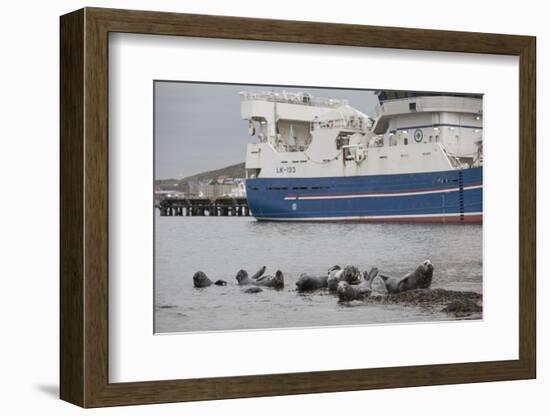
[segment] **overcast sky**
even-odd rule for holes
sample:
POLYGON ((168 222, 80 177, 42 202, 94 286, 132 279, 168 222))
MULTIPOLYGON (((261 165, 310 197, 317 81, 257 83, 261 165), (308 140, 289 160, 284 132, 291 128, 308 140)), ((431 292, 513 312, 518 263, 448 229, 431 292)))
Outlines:
POLYGON ((179 178, 210 170, 244 162, 246 154, 246 144, 257 141, 256 137, 248 136, 248 122, 241 119, 239 91, 248 90, 301 91, 316 96, 348 99, 349 105, 373 117, 377 99, 372 91, 362 90, 307 88, 295 88, 284 86, 267 86, 156 81, 154 85, 155 103, 155 179, 179 178))

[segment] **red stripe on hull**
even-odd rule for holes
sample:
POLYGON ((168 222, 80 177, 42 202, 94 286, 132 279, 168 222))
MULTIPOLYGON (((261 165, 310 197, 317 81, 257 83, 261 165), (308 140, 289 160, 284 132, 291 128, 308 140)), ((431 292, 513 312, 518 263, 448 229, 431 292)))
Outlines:
POLYGON ((349 219, 344 221, 357 222, 380 223, 441 223, 464 224, 482 224, 482 215, 463 216, 463 217, 453 215, 451 216, 415 217, 391 218, 367 218, 349 219))
MULTIPOLYGON (((428 223, 451 224, 482 224, 482 215, 473 215, 460 217, 455 215, 451 215, 447 216, 433 216, 411 217, 375 218, 377 217, 365 218, 320 219, 313 218, 309 219, 303 218, 299 219, 294 219, 297 222, 315 222, 319 223, 334 222, 386 223, 428 223)), ((256 217, 257 221, 281 221, 281 219, 256 217)), ((293 219, 283 219, 292 223, 293 219)))
MULTIPOLYGON (((413 193, 432 192, 442 192, 456 189, 457 191, 460 189, 458 185, 451 185, 453 186, 434 188, 423 188, 406 190, 396 191, 370 192, 343 193, 327 194, 289 194, 284 197, 287 198, 297 198, 302 199, 323 197, 328 199, 334 197, 344 197, 365 196, 388 195, 394 195, 398 196, 401 194, 413 193)), ((464 186, 463 189, 467 190, 474 187, 478 187, 482 185, 481 183, 477 184, 472 184, 464 186)))

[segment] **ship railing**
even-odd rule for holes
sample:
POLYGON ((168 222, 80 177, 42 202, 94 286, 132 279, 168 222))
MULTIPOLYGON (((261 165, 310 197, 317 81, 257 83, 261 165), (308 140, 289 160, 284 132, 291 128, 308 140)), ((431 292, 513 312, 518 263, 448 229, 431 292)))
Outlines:
POLYGON ((314 97, 305 93, 292 93, 284 92, 280 93, 270 92, 248 92, 240 92, 241 101, 257 100, 264 101, 282 103, 305 105, 336 108, 348 104, 348 100, 342 99, 335 99, 323 97, 314 97))

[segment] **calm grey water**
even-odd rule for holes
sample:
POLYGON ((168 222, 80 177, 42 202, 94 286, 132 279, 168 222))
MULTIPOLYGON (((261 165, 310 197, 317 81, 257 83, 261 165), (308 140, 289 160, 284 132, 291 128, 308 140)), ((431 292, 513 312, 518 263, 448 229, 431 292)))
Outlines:
MULTIPOLYGON (((430 259, 435 267, 432 288, 460 290, 482 291, 482 227, 478 225, 315 223, 258 222, 250 217, 159 217, 157 211, 155 253, 155 333, 174 332, 350 325, 449 320, 457 319, 443 313, 418 307, 356 303, 351 306, 339 305, 335 297, 324 292, 303 295, 295 292, 295 282, 301 273, 324 275, 330 266, 354 264, 362 270, 376 265, 384 274, 401 276, 413 270, 425 259, 430 259), (260 294, 245 294, 242 287, 236 285, 235 275, 241 267, 251 274, 265 264, 269 274, 281 268, 285 279, 285 288, 280 291, 266 289, 260 294), (192 275, 199 270, 204 271, 211 280, 224 279, 229 286, 193 289, 192 275)), ((376 278, 373 288, 383 293, 383 284, 376 278)))

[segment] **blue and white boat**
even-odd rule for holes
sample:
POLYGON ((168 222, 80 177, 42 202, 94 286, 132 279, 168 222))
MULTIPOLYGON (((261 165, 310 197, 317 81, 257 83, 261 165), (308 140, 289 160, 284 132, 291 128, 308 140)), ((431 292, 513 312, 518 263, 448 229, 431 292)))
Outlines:
POLYGON ((249 124, 249 134, 258 138, 258 143, 248 144, 246 160, 246 188, 248 203, 252 213, 259 220, 296 221, 338 221, 482 223, 482 176, 483 154, 481 97, 446 94, 377 92, 379 104, 376 110, 376 118, 372 118, 352 107, 344 100, 316 97, 303 93, 282 92, 241 92, 241 115, 249 124))

